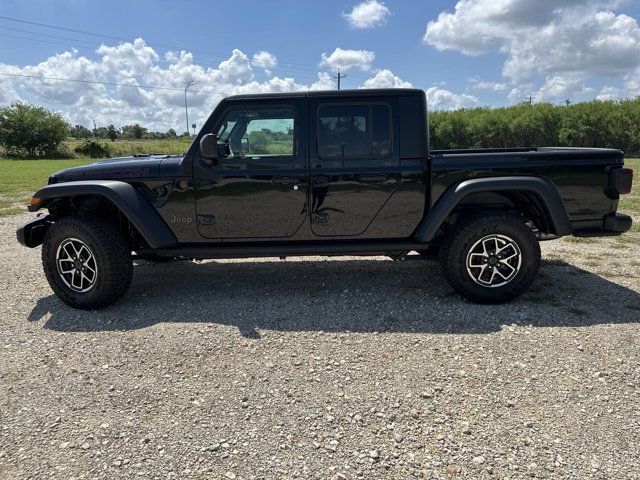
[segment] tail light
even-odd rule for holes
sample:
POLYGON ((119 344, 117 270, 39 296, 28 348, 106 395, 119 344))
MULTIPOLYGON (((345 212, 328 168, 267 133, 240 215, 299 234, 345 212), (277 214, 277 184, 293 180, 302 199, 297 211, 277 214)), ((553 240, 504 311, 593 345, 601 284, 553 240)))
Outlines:
POLYGON ((622 168, 618 176, 617 183, 617 189, 620 194, 628 194, 632 191, 633 173, 633 169, 629 168, 622 168))
POLYGON ((628 194, 631 192, 633 179, 633 170, 630 168, 615 168, 611 170, 610 182, 611 188, 614 192, 620 194, 628 194))

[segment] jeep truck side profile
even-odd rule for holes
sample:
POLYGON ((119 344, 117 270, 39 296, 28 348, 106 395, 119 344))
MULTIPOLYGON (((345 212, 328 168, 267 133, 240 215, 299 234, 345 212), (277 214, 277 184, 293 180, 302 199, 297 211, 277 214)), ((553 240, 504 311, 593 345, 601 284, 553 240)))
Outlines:
POLYGON ((539 241, 562 237, 618 235, 631 229, 632 218, 616 212, 620 194, 630 193, 633 171, 624 167, 623 152, 613 149, 567 148, 532 148, 430 151, 425 92, 414 89, 381 89, 305 92, 230 96, 219 103, 184 156, 151 155, 109 159, 57 172, 29 201, 29 211, 48 210, 17 230, 18 241, 29 248, 41 245, 44 271, 51 288, 63 302, 75 308, 92 309, 107 306, 126 293, 132 278, 134 257, 150 260, 243 258, 303 255, 388 255, 397 260, 414 251, 426 255, 438 253, 445 279, 464 297, 479 304, 508 302, 523 293, 537 277, 541 257, 539 241))

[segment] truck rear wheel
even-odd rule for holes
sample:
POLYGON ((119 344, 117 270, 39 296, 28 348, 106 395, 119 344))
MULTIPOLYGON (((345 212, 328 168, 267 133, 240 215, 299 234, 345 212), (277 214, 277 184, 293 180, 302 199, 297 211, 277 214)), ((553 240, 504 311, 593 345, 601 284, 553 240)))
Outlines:
POLYGON ((476 303, 495 304, 507 302, 519 296, 533 283, 539 270, 541 253, 538 241, 531 229, 517 213, 496 212, 469 216, 458 221, 446 237, 440 250, 440 260, 443 275, 451 286, 464 297, 476 303))
POLYGON ((78 216, 64 218, 54 223, 46 234, 42 249, 42 259, 44 271, 49 284, 57 296, 69 306, 80 309, 94 309, 104 307, 115 302, 128 290, 132 279, 133 267, 130 249, 115 226, 102 218, 78 216))

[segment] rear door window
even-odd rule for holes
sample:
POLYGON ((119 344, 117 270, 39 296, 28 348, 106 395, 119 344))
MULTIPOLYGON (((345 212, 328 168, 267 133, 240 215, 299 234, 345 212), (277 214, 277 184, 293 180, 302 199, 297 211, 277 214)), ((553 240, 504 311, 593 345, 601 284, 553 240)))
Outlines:
POLYGON ((318 113, 318 155, 322 158, 373 157, 385 157, 391 153, 391 131, 389 107, 383 104, 367 105, 357 104, 355 105, 340 105, 320 106, 318 113))

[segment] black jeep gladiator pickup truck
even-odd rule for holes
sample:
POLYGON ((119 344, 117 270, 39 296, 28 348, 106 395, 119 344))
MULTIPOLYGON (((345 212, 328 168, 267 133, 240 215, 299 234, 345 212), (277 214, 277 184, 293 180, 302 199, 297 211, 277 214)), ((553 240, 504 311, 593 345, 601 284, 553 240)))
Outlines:
POLYGON ((570 235, 583 236, 618 235, 630 229, 632 218, 616 213, 619 195, 630 192, 633 172, 623 166, 623 152, 614 149, 556 148, 430 151, 425 92, 413 89, 379 89, 229 96, 218 105, 184 156, 151 155, 109 159, 57 172, 29 201, 29 211, 48 210, 18 230, 18 241, 29 248, 42 244, 42 262, 49 284, 62 301, 75 308, 90 309, 110 305, 126 292, 131 282, 133 257, 159 261, 167 258, 198 259, 306 255, 387 255, 399 260, 414 251, 425 255, 438 252, 444 277, 458 293, 474 302, 497 303, 512 300, 534 282, 540 263, 539 241, 570 235))

